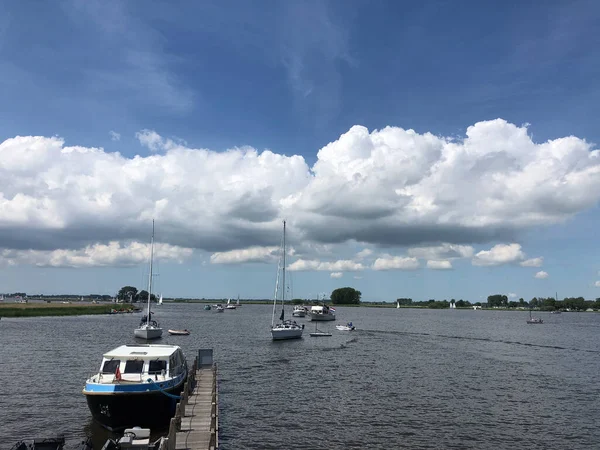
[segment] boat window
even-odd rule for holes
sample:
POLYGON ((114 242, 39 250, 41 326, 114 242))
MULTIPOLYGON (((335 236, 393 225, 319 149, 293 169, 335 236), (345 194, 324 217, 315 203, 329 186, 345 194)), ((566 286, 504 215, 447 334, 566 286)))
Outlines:
POLYGON ((130 360, 126 361, 124 373, 142 373, 143 369, 143 360, 130 360))
POLYGON ((156 361, 151 361, 149 362, 149 366, 148 373, 151 374, 160 374, 163 370, 166 371, 167 363, 166 361, 162 360, 154 360, 156 361))
POLYGON ((114 360, 109 360, 104 362, 102 369, 102 373, 110 374, 115 373, 117 368, 120 364, 120 360, 116 360, 112 359, 114 360))

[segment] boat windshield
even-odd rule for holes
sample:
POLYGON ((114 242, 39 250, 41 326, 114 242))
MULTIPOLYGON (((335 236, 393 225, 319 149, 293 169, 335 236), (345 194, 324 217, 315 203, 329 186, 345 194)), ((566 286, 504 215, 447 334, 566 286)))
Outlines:
POLYGON ((116 360, 112 359, 114 360, 109 360, 104 362, 101 372, 106 374, 111 373, 115 373, 117 368, 120 364, 120 360, 116 360))
POLYGON ((142 373, 144 364, 143 360, 130 360, 126 361, 124 373, 142 373))
POLYGON ((166 370, 167 364, 167 362, 163 360, 155 360, 149 362, 149 366, 148 373, 151 374, 159 374, 166 370))

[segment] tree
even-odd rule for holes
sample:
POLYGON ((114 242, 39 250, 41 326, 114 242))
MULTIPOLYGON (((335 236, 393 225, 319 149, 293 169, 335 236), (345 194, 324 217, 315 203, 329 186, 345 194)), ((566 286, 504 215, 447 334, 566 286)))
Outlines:
POLYGON ((331 300, 333 304, 360 304, 361 292, 350 287, 345 287, 343 288, 339 288, 333 291, 331 295, 331 300))
POLYGON ((502 306, 506 307, 508 304, 508 298, 506 295, 496 294, 494 295, 490 295, 487 299, 488 307, 502 307, 502 306))
POLYGON ((117 295, 117 299, 124 301, 135 301, 138 299, 136 298, 138 291, 138 289, 132 286, 123 286, 119 291, 117 295))
POLYGON ((413 301, 411 298, 398 298, 397 301, 398 304, 406 306, 411 305, 413 301))
MULTIPOLYGON (((148 298, 148 291, 144 290, 143 290, 139 292, 137 296, 138 301, 143 302, 147 302, 148 298)), ((156 296, 153 294, 151 294, 151 302, 156 302, 156 296)))

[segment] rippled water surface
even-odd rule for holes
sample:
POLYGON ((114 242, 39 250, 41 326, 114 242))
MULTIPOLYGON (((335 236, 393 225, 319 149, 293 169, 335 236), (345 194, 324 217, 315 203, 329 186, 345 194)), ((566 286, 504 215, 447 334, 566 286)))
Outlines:
MULTIPOLYGON (((319 324, 319 329, 331 331, 332 337, 313 338, 308 335, 315 323, 307 321, 303 340, 272 343, 269 332, 271 309, 268 305, 248 305, 219 314, 204 310, 201 304, 167 304, 154 308, 163 328, 188 328, 191 336, 166 336, 159 342, 181 345, 191 363, 197 348, 212 348, 219 366, 221 449, 396 449, 482 448, 489 449, 595 449, 600 441, 600 387, 596 381, 600 370, 600 313, 569 313, 544 316, 544 325, 526 325, 527 312, 353 308, 337 308, 338 321, 319 324), (354 332, 339 332, 334 325, 352 320, 358 329, 354 332)), ((92 434, 99 449, 108 435, 92 423, 82 389, 86 378, 98 369, 102 353, 122 344, 135 342, 133 331, 141 315, 131 315, 4 319, 0 320, 0 448, 9 448, 17 439, 65 432, 71 445, 92 434)))

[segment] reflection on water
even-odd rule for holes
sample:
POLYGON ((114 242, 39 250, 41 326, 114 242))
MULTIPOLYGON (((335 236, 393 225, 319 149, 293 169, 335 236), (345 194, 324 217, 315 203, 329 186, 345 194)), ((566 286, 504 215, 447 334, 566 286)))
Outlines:
MULTIPOLYGON (((290 342, 271 342, 269 330, 272 308, 267 305, 249 305, 220 314, 202 309, 204 305, 166 304, 155 310, 163 328, 188 328, 191 336, 165 336, 156 343, 180 344, 191 362, 197 348, 212 348, 219 366, 221 449, 454 448, 570 448, 593 448, 600 439, 600 430, 594 425, 600 418, 599 388, 594 381, 600 369, 600 315, 589 313, 547 315, 542 326, 527 326, 525 313, 517 312, 356 308, 337 308, 338 323, 353 321, 358 330, 351 332, 336 331, 335 322, 318 325, 334 335, 325 339, 306 337, 290 342)), ((92 422, 82 390, 86 378, 99 369, 102 353, 122 344, 136 342, 132 332, 139 322, 139 314, 126 315, 9 319, 3 318, 0 324, 0 403, 0 435, 4 436, 0 448, 9 448, 17 439, 65 433, 69 444, 74 444, 91 435, 98 450, 111 434, 92 422)), ((153 440, 161 431, 153 430, 153 440)))

